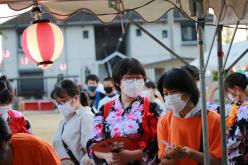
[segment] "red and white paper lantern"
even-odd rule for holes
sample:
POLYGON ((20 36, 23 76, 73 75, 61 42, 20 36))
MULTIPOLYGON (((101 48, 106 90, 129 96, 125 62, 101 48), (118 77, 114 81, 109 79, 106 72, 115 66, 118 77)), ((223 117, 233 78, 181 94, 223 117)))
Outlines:
POLYGON ((59 67, 60 70, 63 71, 67 69, 67 65, 65 63, 61 63, 59 67))
POLYGON ((28 58, 26 57, 21 57, 21 64, 23 65, 27 65, 28 63, 28 58))
POLYGON ((42 20, 38 20, 32 25, 25 29, 23 33, 22 40, 22 44, 23 50, 26 56, 32 61, 36 63, 39 67, 44 68, 48 68, 61 54, 63 47, 64 42, 63 35, 59 27, 47 21, 42 20))
POLYGON ((10 56, 10 51, 6 49, 4 49, 2 53, 2 57, 5 58, 9 58, 10 56))

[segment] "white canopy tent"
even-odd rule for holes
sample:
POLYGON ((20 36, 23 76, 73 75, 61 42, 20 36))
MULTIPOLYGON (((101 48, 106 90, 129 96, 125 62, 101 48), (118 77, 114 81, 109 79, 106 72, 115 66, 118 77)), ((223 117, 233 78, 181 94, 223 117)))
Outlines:
MULTIPOLYGON (((225 69, 227 69, 232 65, 234 61, 238 59, 241 53, 245 51, 248 47, 248 41, 243 41, 241 42, 237 42, 233 44, 226 64, 225 69)), ((218 58, 216 55, 217 49, 216 45, 212 50, 210 55, 210 59, 208 63, 207 70, 213 71, 217 71, 218 69, 218 58)), ((248 56, 244 56, 235 66, 235 68, 246 66, 248 65, 248 56)), ((226 55, 228 51, 230 44, 225 44, 227 45, 223 45, 223 47, 224 55, 226 55)), ((199 67, 199 59, 197 59, 193 61, 189 64, 199 67)), ((206 64, 208 53, 209 55, 209 51, 207 51, 204 55, 205 62, 206 64)))
MULTIPOLYGON (((153 22, 157 20, 167 12, 173 8, 177 8, 181 10, 186 16, 194 15, 194 2, 199 0, 137 0, 38 0, 37 2, 48 9, 54 17, 60 20, 68 19, 70 17, 76 12, 86 10, 91 12, 97 16, 102 22, 108 23, 112 21, 116 17, 120 14, 117 10, 110 6, 117 5, 118 10, 122 12, 134 11, 138 13, 145 21, 149 22, 153 22)), ((223 7, 223 13, 221 17, 222 23, 229 24, 234 24, 238 21, 245 23, 247 22, 248 11, 247 0, 224 0, 226 1, 218 0, 203 0, 203 12, 205 16, 208 12, 208 9, 211 8, 215 11, 216 15, 219 16, 222 8, 223 7), (223 2, 225 2, 224 8, 223 2)), ((31 0, 0 0, 0 3, 4 4, 4 3, 8 4, 11 9, 15 10, 22 10, 27 8, 33 5, 35 1, 31 0)), ((196 17, 190 17, 196 20, 196 17)))
POLYGON ((137 12, 146 22, 154 22, 160 18, 168 11, 174 8, 176 8, 185 16, 198 22, 198 39, 200 63, 201 81, 202 108, 203 130, 204 158, 204 164, 210 164, 208 146, 207 117, 206 102, 205 97, 206 93, 205 84, 205 72, 203 44, 203 33, 205 18, 209 8, 213 9, 218 19, 217 24, 216 33, 213 35, 216 36, 218 31, 218 45, 217 49, 218 53, 218 59, 220 80, 219 82, 220 86, 221 114, 222 144, 222 164, 227 164, 227 159, 225 130, 224 90, 223 92, 223 60, 221 40, 221 35, 222 25, 235 24, 237 25, 241 23, 246 24, 248 21, 248 0, 175 0, 35 0, 0 0, 0 4, 8 4, 11 9, 18 10, 22 10, 35 5, 43 5, 56 19, 61 20, 69 19, 75 12, 82 12, 87 11, 87 14, 91 13, 97 16, 98 19, 104 23, 110 23, 118 16, 127 18, 130 22, 134 24, 153 39, 170 52, 172 56, 178 58, 185 63, 181 58, 148 32, 128 17, 128 13, 131 11, 137 12))

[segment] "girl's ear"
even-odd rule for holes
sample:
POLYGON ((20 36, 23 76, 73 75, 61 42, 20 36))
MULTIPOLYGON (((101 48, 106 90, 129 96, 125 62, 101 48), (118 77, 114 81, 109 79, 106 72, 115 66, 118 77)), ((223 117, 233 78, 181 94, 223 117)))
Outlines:
POLYGON ((75 95, 74 97, 76 100, 80 100, 80 96, 79 95, 75 95))

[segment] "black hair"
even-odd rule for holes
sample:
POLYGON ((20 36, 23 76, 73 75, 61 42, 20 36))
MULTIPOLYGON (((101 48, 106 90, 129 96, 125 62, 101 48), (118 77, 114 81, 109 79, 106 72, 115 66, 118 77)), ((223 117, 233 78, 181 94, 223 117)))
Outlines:
POLYGON ((11 85, 9 81, 6 76, 2 75, 0 78, 0 104, 8 104, 12 103, 13 97, 13 90, 11 85))
POLYGON ((159 91, 161 92, 162 96, 164 95, 163 92, 163 88, 177 90, 183 93, 189 94, 191 102, 195 105, 198 103, 199 99, 199 91, 196 85, 196 83, 195 81, 189 73, 182 69, 176 68, 174 68, 167 72, 162 75, 158 82, 159 91))
POLYGON ((113 81, 112 77, 106 77, 105 79, 104 77, 104 81, 113 81))
POLYGON ((74 82, 70 80, 65 79, 61 81, 56 84, 54 89, 53 90, 51 94, 51 98, 53 99, 60 98, 64 98, 68 96, 73 97, 77 95, 80 95, 80 91, 77 86, 74 82))
POLYGON ((225 80, 224 82, 225 90, 227 91, 228 88, 235 88, 233 87, 237 86, 243 90, 246 91, 246 89, 248 85, 248 80, 245 74, 239 73, 233 73, 229 75, 228 76, 225 80))
POLYGON ((0 146, 2 146, 3 142, 8 142, 11 138, 11 131, 7 122, 1 117, 0 118, 0 146))
POLYGON ((90 104, 90 100, 88 96, 86 91, 85 90, 81 90, 80 93, 80 102, 82 106, 89 106, 90 104))
POLYGON ((156 84, 155 83, 151 81, 147 81, 145 84, 146 87, 149 88, 156 89, 156 84))
POLYGON ((96 81, 98 83, 99 82, 99 78, 94 74, 91 74, 87 76, 86 79, 86 85, 87 83, 87 82, 91 80, 92 81, 96 81))
POLYGON ((186 65, 181 68, 183 69, 189 73, 193 78, 194 80, 199 81, 200 79, 199 75, 200 71, 199 70, 196 66, 190 65, 186 65))
POLYGON ((112 72, 112 77, 116 88, 119 92, 120 90, 119 86, 122 78, 125 74, 137 75, 141 75, 143 76, 145 81, 146 81, 146 75, 144 67, 137 59, 133 58, 124 58, 126 59, 121 59, 116 62, 113 67, 112 72))

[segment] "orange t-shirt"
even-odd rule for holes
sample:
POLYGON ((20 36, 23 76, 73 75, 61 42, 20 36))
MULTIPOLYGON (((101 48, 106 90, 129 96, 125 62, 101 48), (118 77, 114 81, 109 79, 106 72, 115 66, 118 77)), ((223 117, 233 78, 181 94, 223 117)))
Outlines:
MULTIPOLYGON (((158 123, 157 130, 158 145, 159 149, 158 156, 160 160, 162 155, 165 155, 165 145, 161 142, 164 140, 171 144, 175 144, 181 146, 187 146, 196 150, 200 151, 201 132, 202 120, 201 115, 189 118, 183 118, 175 117, 172 112, 168 112, 167 114, 161 117, 158 123)), ((212 111, 209 111, 208 116, 208 125, 209 147, 209 151, 211 155, 217 158, 221 158, 221 137, 220 122, 220 118, 218 114, 212 111)), ((197 165, 198 163, 197 161, 187 158, 182 159, 177 159, 176 162, 177 165, 197 165)))
POLYGON ((60 159, 53 148, 45 141, 35 136, 28 134, 22 133, 12 134, 11 140, 12 148, 13 146, 14 157, 12 165, 60 165, 60 159))

